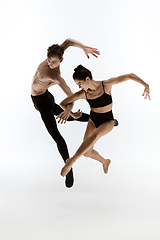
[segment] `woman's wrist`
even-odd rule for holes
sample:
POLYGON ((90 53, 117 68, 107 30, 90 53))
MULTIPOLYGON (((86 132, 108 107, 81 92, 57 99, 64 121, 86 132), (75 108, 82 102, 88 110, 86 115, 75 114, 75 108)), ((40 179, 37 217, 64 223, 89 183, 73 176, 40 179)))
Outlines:
POLYGON ((75 115, 71 110, 70 114, 74 119, 75 115))

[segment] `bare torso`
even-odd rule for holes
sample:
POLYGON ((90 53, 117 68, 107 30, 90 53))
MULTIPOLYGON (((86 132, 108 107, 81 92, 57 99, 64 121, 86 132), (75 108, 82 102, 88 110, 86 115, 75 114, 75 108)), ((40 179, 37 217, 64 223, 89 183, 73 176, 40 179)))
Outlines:
POLYGON ((58 76, 60 76, 60 67, 58 66, 57 68, 53 69, 51 69, 48 65, 47 60, 43 61, 38 67, 34 76, 33 79, 31 87, 31 95, 34 96, 40 95, 44 93, 49 87, 53 85, 58 84, 58 76))

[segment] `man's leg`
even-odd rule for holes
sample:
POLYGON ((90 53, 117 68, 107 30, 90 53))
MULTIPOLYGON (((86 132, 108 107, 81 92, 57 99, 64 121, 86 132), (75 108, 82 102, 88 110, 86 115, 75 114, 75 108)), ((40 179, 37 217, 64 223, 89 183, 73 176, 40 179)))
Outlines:
MULTIPOLYGON (((57 145, 58 150, 64 161, 65 162, 69 157, 68 149, 66 143, 64 139, 60 133, 57 127, 56 121, 54 117, 53 112, 48 108, 44 108, 46 109, 39 109, 41 116, 42 119, 49 133, 56 143, 57 145)), ((74 182, 72 168, 71 171, 67 174, 66 179, 66 187, 72 187, 74 182)))

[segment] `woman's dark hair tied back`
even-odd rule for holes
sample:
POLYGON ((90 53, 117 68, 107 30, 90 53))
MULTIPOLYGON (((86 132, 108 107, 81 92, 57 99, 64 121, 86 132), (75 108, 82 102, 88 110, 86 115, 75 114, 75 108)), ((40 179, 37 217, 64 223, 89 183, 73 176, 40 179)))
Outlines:
POLYGON ((75 79, 84 80, 87 78, 85 77, 90 77, 88 78, 92 79, 92 73, 86 68, 81 65, 78 65, 74 70, 73 77, 74 81, 75 79))
POLYGON ((81 71, 82 69, 86 69, 81 65, 79 65, 73 70, 76 71, 81 71))

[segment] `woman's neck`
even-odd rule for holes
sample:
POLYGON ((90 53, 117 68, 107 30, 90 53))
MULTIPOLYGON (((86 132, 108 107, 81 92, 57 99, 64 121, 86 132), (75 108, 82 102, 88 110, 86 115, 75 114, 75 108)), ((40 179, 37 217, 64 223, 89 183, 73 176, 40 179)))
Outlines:
POLYGON ((98 90, 98 89, 100 86, 99 82, 92 79, 91 81, 90 79, 90 83, 88 88, 87 91, 89 91, 89 92, 98 90))

